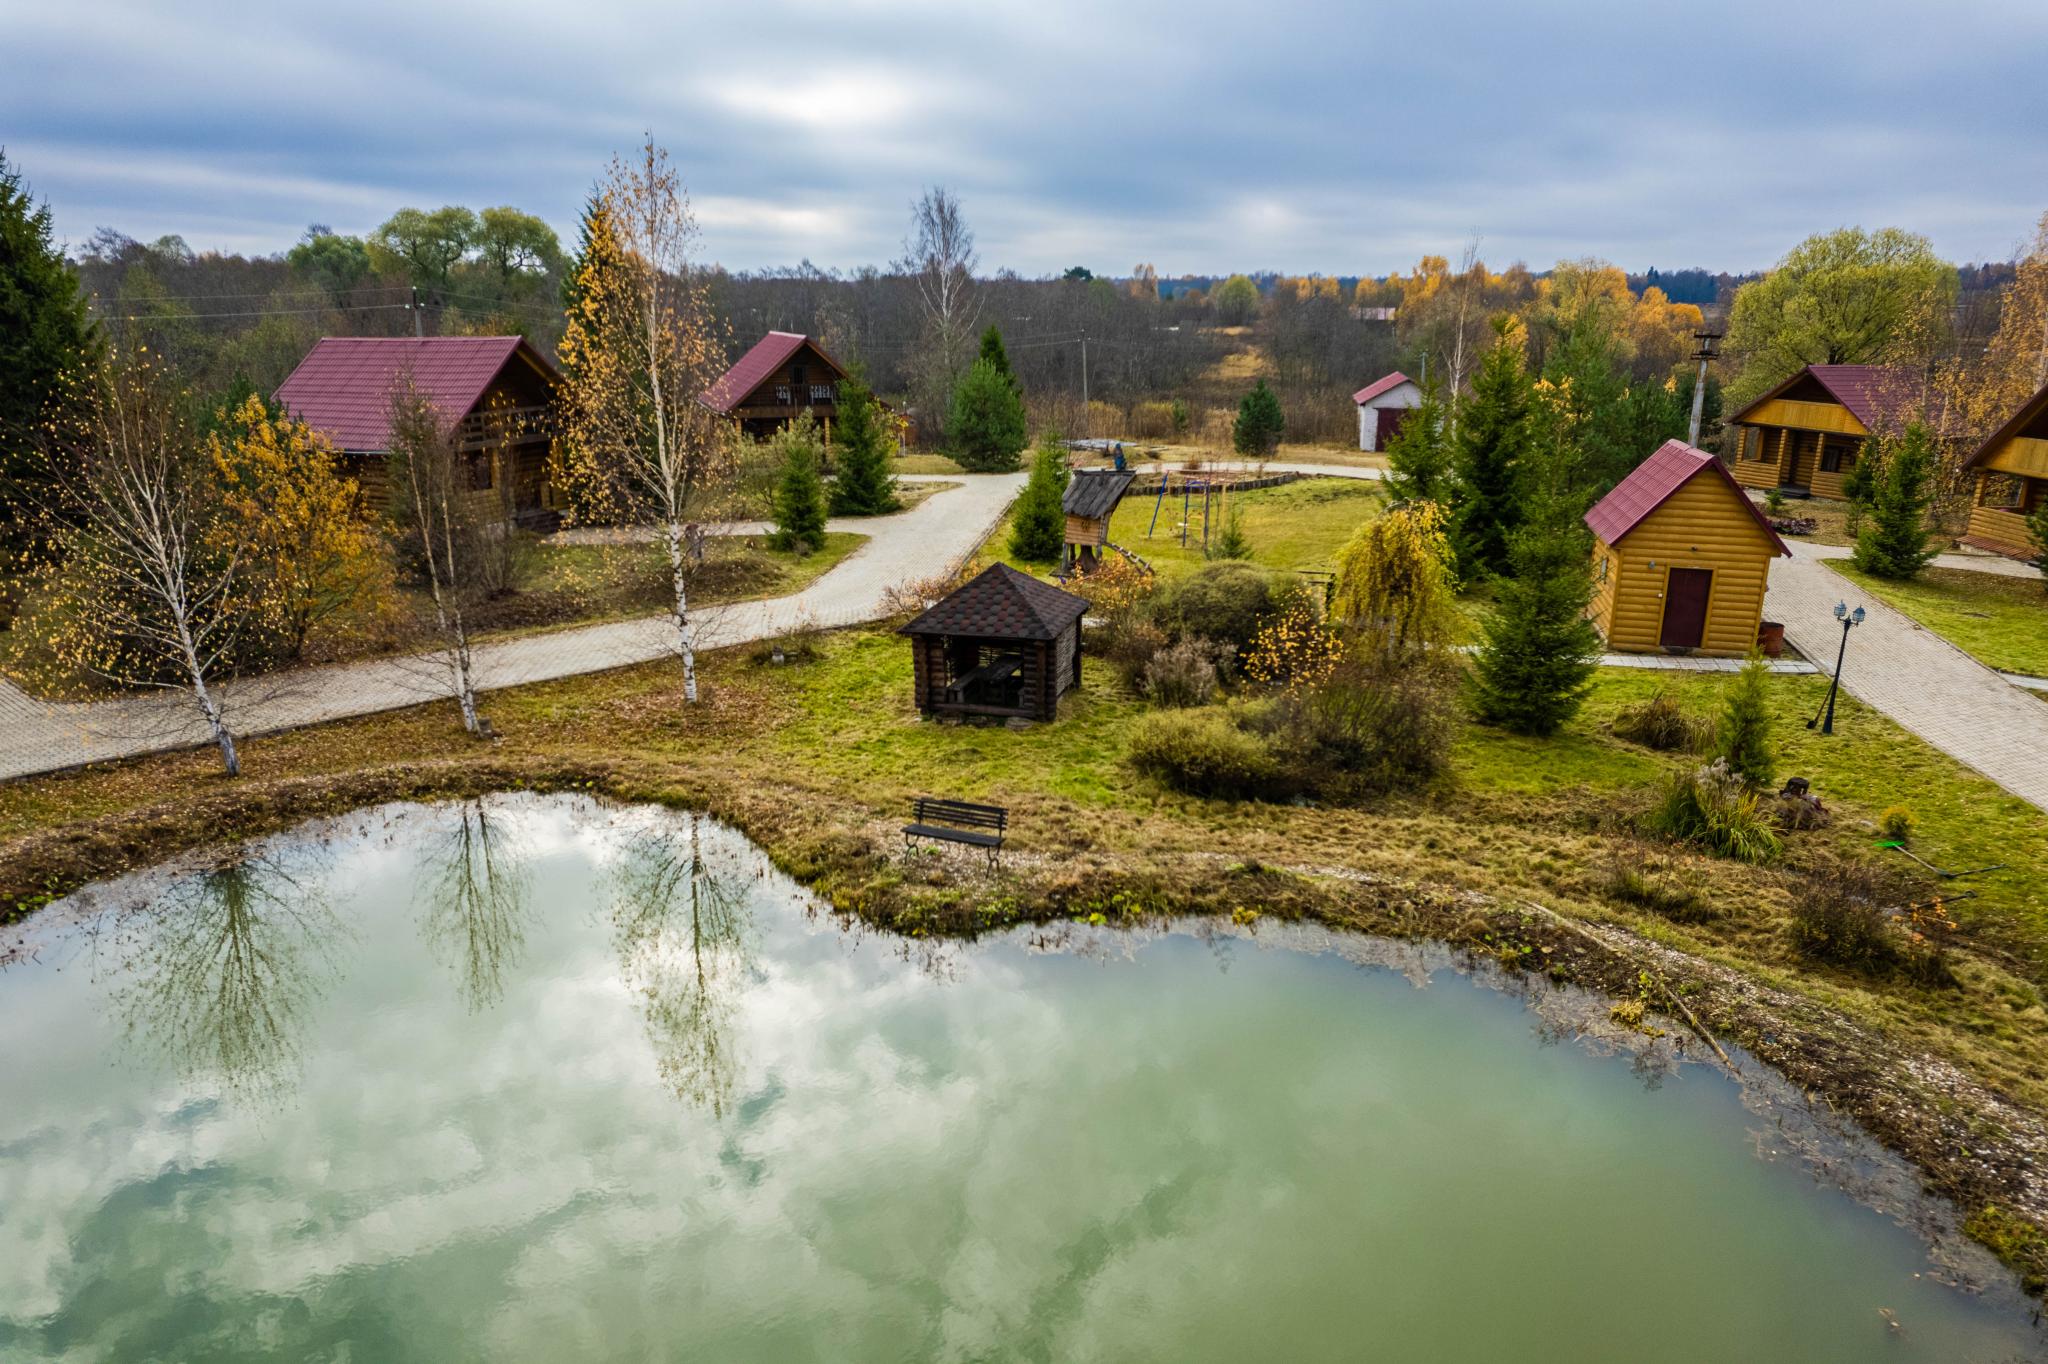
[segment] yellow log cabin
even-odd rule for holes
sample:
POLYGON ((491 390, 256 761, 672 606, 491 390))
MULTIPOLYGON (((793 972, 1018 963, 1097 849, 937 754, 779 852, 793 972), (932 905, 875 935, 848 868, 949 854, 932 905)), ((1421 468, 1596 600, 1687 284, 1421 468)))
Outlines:
POLYGON ((1730 417, 1736 435, 1732 475, 1745 487, 1838 499, 1843 497, 1842 480, 1858 458, 1865 440, 1877 432, 1902 426, 1916 404, 1922 387, 1919 376, 1910 370, 1874 365, 1810 365, 1730 417))
POLYGON ((1589 614, 1613 650, 1624 652, 1669 651, 1740 657, 1757 645, 1770 561, 1789 552, 1762 514, 1718 459, 1679 440, 1666 442, 1584 516, 1596 539, 1593 563, 1596 593, 1589 614))
POLYGON ((2044 387, 1970 457, 1967 466, 1975 475, 1971 511, 1964 543, 2022 559, 2033 559, 2037 551, 2028 532, 2028 517, 2048 502, 2048 387, 2044 387))

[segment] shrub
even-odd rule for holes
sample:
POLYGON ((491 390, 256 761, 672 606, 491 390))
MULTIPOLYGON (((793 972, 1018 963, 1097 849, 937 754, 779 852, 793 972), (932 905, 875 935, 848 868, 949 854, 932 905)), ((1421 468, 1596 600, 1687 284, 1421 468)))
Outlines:
POLYGON ((1241 514, 1234 502, 1227 511, 1221 530, 1207 551, 1207 557, 1214 560, 1250 560, 1253 552, 1249 539, 1243 529, 1241 514))
POLYGON ((1900 805, 1892 805, 1884 809, 1878 817, 1878 830, 1883 837, 1903 844, 1910 841, 1916 826, 1915 817, 1909 809, 1900 805))
POLYGON ((1353 647, 1316 684, 1290 690, 1244 712, 1247 724, 1269 735, 1292 790, 1312 790, 1338 800, 1423 784, 1445 770, 1456 731, 1457 669, 1447 663, 1413 660, 1401 666, 1363 656, 1353 647))
POLYGON ((1710 748, 1716 728, 1710 719, 1689 713, 1670 689, 1661 688, 1639 706, 1625 708, 1617 714, 1611 724, 1612 733, 1624 740, 1659 752, 1700 752, 1710 748))
POLYGON ((1145 689, 1146 672, 1153 658, 1169 644, 1164 632, 1141 614, 1128 613, 1105 621, 1091 645, 1093 652, 1111 665, 1127 689, 1142 693, 1145 689))
POLYGON ((1802 878, 1793 891, 1790 934, 1797 949, 1808 957, 1871 972, 1889 971, 1897 959, 1897 943, 1886 907, 1871 893, 1868 879, 1851 876, 1802 878))
POLYGON ((1159 712, 1141 717, 1132 731, 1128 760, 1139 770, 1180 791, 1196 795, 1233 798, 1255 798, 1277 790, 1279 771, 1273 756, 1258 737, 1239 728, 1225 712, 1211 709, 1159 712))
POLYGON ((1640 856, 1617 853, 1607 871, 1607 891, 1612 898, 1678 922, 1693 922, 1712 917, 1712 908, 1697 883, 1649 862, 1640 856))
POLYGON ((1278 583, 1272 574, 1252 565, 1238 561, 1215 561, 1158 588, 1148 607, 1153 620, 1171 638, 1199 637, 1229 646, 1236 658, 1245 655, 1264 626, 1299 589, 1278 583))
POLYGON ((1724 759, 1688 772, 1675 773, 1667 784, 1663 798, 1648 820, 1652 830, 1666 837, 1698 846, 1719 855, 1755 865, 1772 861, 1782 853, 1782 842, 1765 814, 1759 795, 1730 770, 1724 759))
MULTIPOLYGON (((1138 439, 1163 440, 1178 434, 1174 418, 1175 404, 1161 400, 1140 401, 1133 405, 1128 424, 1131 434, 1138 439)), ((1185 409, 1182 405, 1181 412, 1185 416, 1185 409)))
POLYGON ((1782 515, 1786 503, 1782 493, 1774 487, 1766 491, 1764 498, 1764 504, 1767 514, 1773 518, 1782 515))
POLYGON ((1767 694, 1768 668, 1759 652, 1752 651, 1739 675, 1729 689, 1718 728, 1717 754, 1730 772, 1753 785, 1763 787, 1772 784, 1776 763, 1771 742, 1771 725, 1767 694))
POLYGON ((1172 708, 1189 708, 1207 705, 1215 700, 1220 685, 1216 663, 1217 646, 1197 638, 1188 638, 1152 653, 1142 669, 1141 690, 1155 705, 1172 708))

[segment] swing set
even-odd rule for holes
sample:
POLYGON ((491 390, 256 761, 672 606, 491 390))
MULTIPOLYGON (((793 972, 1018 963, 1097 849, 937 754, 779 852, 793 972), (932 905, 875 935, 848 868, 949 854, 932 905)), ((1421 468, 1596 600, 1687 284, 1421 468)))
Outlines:
MULTIPOLYGON (((1183 479, 1181 485, 1183 496, 1183 513, 1178 529, 1179 542, 1183 549, 1187 548, 1192 518, 1192 492, 1199 489, 1203 494, 1203 523, 1201 535, 1201 547, 1206 555, 1209 545, 1212 512, 1227 525, 1227 501, 1233 485, 1230 481, 1213 482, 1207 479, 1183 479)), ((1155 501, 1155 508, 1146 535, 1148 541, 1153 538, 1164 501, 1170 487, 1171 478, 1163 476, 1155 501)))

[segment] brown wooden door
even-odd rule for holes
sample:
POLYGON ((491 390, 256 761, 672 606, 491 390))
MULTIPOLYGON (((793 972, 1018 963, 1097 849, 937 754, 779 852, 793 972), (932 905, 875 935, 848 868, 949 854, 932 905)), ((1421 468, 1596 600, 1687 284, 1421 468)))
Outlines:
POLYGON ((1374 443, 1375 451, 1382 452, 1386 451, 1406 420, 1410 409, 1402 408, 1378 409, 1374 443))
POLYGON ((1702 643, 1713 574, 1711 570, 1692 568, 1671 568, 1668 576, 1659 644, 1666 647, 1695 648, 1702 643))

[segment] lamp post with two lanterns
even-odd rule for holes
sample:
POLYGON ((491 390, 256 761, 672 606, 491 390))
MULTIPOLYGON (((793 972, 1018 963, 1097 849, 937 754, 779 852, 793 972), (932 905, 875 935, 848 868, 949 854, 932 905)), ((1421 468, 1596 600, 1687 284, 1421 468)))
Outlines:
MULTIPOLYGON (((1843 631, 1837 663, 1824 706, 1825 718, 1820 725, 1820 733, 1832 736, 1836 701, 1849 631, 1865 619, 1865 609, 1860 605, 1852 610, 1843 602, 1838 602, 1833 613, 1836 619, 1841 622, 1843 631)), ((1819 717, 1807 721, 1807 729, 1813 729, 1819 717)))

